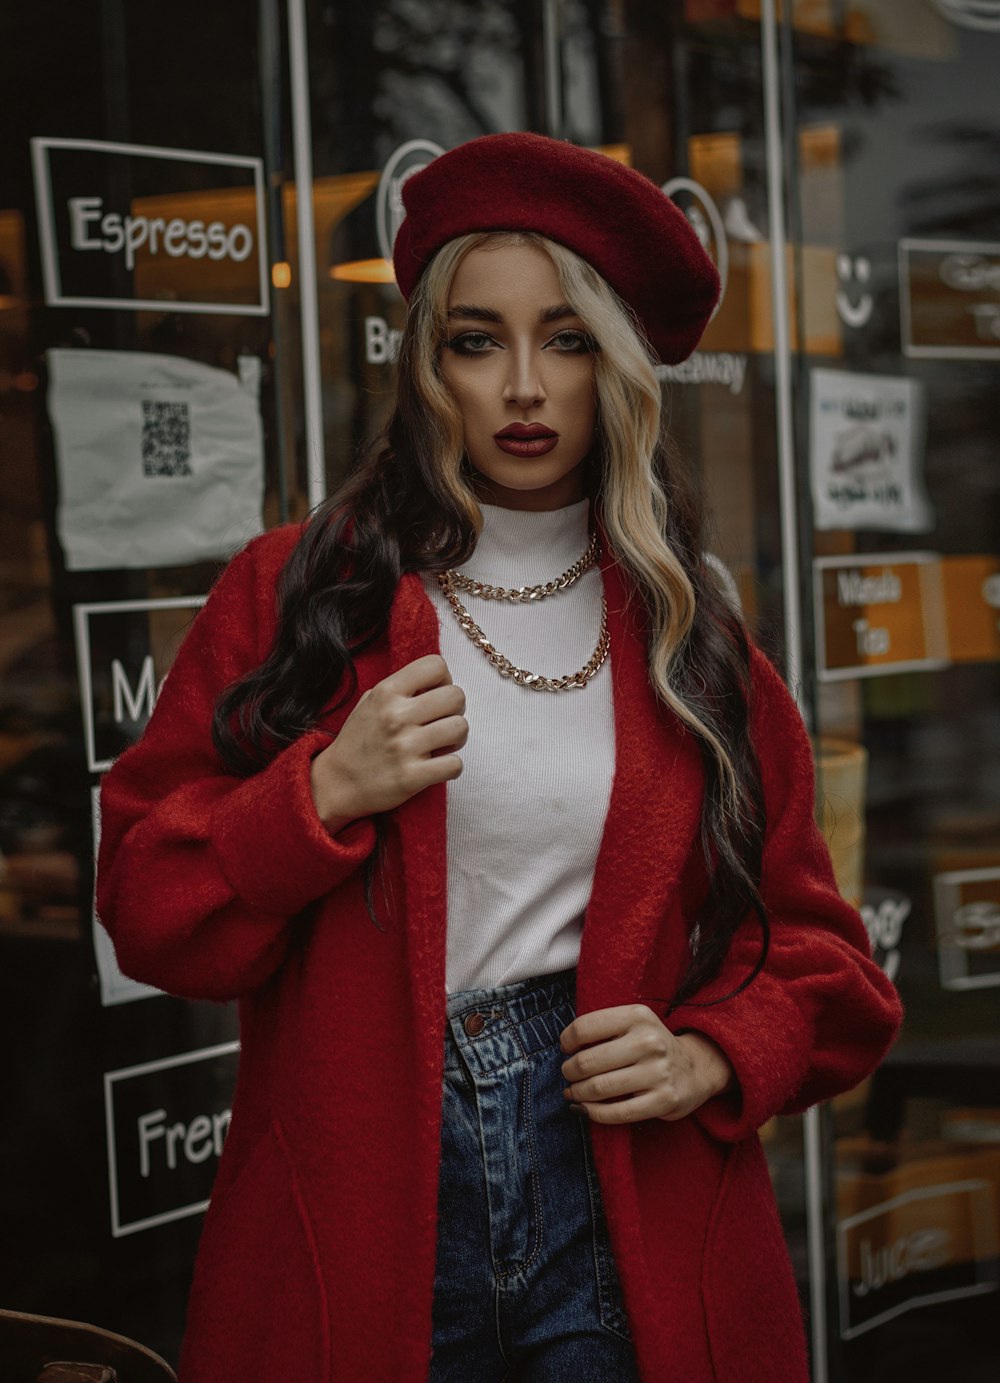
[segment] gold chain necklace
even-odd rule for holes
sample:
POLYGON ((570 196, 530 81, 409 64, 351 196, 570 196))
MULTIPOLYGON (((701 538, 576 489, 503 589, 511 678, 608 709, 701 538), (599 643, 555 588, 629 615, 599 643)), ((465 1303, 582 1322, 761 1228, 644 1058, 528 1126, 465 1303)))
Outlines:
POLYGON ((596 562, 599 555, 599 544, 595 533, 585 554, 559 578, 541 586, 512 589, 498 588, 471 581, 452 570, 437 573, 437 579, 443 594, 453 611, 460 627, 502 676, 532 690, 555 692, 570 688, 584 688, 606 660, 610 644, 607 603, 603 596, 601 603, 601 622, 596 647, 588 662, 576 673, 556 678, 549 678, 518 667, 497 651, 455 593, 457 587, 488 599, 537 600, 571 585, 596 562))
POLYGON ((477 581, 452 569, 444 573, 449 579, 452 589, 462 591, 487 600, 536 601, 570 587, 597 562, 600 554, 599 538, 595 530, 584 554, 561 575, 553 580, 539 585, 514 588, 502 588, 477 581))

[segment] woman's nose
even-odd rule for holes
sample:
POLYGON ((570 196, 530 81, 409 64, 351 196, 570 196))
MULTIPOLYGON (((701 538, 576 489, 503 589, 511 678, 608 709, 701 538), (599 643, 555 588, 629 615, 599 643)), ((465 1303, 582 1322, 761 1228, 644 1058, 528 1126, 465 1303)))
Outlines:
POLYGON ((508 359, 508 370, 502 398, 521 407, 529 407, 545 400, 545 393, 538 361, 534 352, 510 349, 508 359))

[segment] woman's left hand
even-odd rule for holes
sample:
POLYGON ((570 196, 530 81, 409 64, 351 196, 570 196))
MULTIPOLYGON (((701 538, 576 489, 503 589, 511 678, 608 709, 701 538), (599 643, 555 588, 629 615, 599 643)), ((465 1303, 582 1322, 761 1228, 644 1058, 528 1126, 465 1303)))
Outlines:
POLYGON ((647 1005, 635 1004, 593 1011, 576 1017, 562 1032, 559 1045, 569 1058, 560 1068, 570 1087, 563 1095, 595 1122, 611 1124, 636 1122, 656 1118, 675 1121, 688 1115, 712 1097, 729 1089, 734 1083, 733 1069, 718 1045, 695 1031, 674 1035, 647 1005))

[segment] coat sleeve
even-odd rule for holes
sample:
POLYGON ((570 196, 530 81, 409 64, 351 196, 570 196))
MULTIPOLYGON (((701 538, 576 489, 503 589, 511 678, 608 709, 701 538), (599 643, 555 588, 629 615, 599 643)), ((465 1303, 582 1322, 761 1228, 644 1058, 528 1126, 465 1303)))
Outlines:
POLYGON ((786 686, 764 655, 754 649, 751 731, 761 764, 767 817, 761 887, 771 927, 767 964, 746 989, 726 999, 751 970, 759 954, 761 930, 754 916, 738 928, 720 976, 692 998, 698 1003, 721 998, 721 1002, 701 1008, 692 1003, 681 1005, 669 1021, 673 1031, 699 1031, 720 1045, 735 1071, 739 1092, 711 1100, 693 1115, 711 1135, 727 1141, 747 1137, 774 1115, 796 1113, 859 1084, 883 1058, 896 1034, 903 1015, 895 987, 871 958, 870 945, 859 913, 839 895, 826 843, 816 822, 813 758, 809 736, 786 686))
POLYGON ((274 583, 281 564, 274 561, 274 535, 264 535, 232 559, 180 647, 142 739, 123 753, 102 782, 97 912, 113 940, 123 973, 180 996, 221 1000, 236 998, 262 984, 282 962, 290 940, 289 919, 344 880, 367 857, 375 843, 374 825, 363 818, 331 837, 315 812, 309 781, 311 760, 331 739, 325 732, 310 732, 277 755, 264 770, 245 780, 227 773, 214 747, 210 731, 215 701, 221 690, 264 659, 274 625, 274 583))

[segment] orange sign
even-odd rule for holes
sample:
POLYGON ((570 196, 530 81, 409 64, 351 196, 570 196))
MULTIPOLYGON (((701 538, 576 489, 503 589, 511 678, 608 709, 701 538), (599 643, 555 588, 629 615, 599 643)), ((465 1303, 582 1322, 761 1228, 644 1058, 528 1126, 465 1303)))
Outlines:
POLYGON ((849 1340, 903 1313, 930 1303, 997 1291, 995 1263, 999 1240, 997 1189, 1000 1184, 1000 1152, 993 1149, 969 1149, 906 1163, 885 1174, 845 1171, 838 1178, 838 1213, 837 1236, 841 1337, 849 1340))
POLYGON ((1000 557, 989 555, 963 555, 942 558, 941 575, 947 623, 950 658, 956 662, 989 661, 1000 659, 1000 557))
POLYGON ((944 988, 954 990, 1000 987, 1000 867, 986 867, 942 872, 934 875, 934 889, 940 978, 944 988))
POLYGON ((821 558, 814 561, 814 590, 817 631, 818 676, 821 681, 833 681, 899 671, 943 667, 949 660, 940 582, 940 557, 931 553, 899 553, 880 557, 872 555, 821 558))
POLYGON ((906 239, 899 241, 901 334, 904 354, 914 357, 960 358, 997 358, 1000 354, 1000 243, 906 239))

